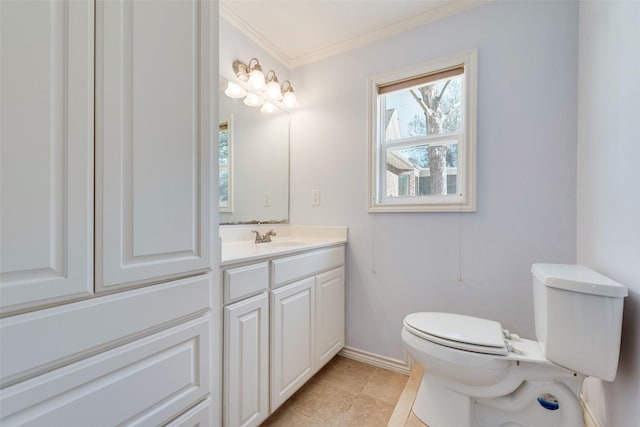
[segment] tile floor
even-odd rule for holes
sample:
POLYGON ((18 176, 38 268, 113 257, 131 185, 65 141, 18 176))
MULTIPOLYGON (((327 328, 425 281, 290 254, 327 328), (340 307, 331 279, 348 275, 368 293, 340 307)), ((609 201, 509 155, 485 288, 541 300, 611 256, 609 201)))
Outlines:
POLYGON ((429 427, 417 418, 411 410, 425 369, 415 362, 410 377, 339 356, 337 356, 269 418, 261 426, 300 427, 340 427, 344 426, 375 427, 429 427))
MULTIPOLYGON (((410 377, 401 374, 342 357, 338 355, 274 413, 262 426, 305 427, 352 426, 367 427, 387 427, 397 403, 410 377)), ((421 424, 410 424, 413 427, 421 424)))

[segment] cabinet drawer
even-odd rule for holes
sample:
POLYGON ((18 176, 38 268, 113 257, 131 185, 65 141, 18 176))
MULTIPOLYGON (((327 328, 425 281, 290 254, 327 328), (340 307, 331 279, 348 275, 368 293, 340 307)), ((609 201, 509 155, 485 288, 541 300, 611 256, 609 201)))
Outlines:
POLYGON ((74 425, 95 427, 121 425, 162 425, 206 397, 210 390, 209 362, 212 356, 210 352, 210 337, 212 333, 212 321, 210 315, 183 324, 6 388, 0 392, 0 423, 4 426, 24 425, 35 426, 57 426, 74 425))
POLYGON ((165 426, 167 427, 192 427, 209 426, 214 425, 214 411, 212 399, 213 398, 209 397, 207 399, 194 407, 170 423, 165 426))
POLYGON ((273 265, 273 284, 275 288, 299 279, 340 266, 344 264, 344 246, 324 249, 290 257, 274 260, 272 261, 273 265))
POLYGON ((267 262, 256 264, 225 270, 223 274, 224 300, 224 304, 226 305, 247 297, 257 294, 267 289, 269 277, 268 272, 269 267, 267 262))
POLYGON ((160 325, 172 323, 209 308, 211 275, 207 274, 125 292, 0 319, 0 383, 2 387, 19 382, 26 377, 45 372, 99 352, 101 348, 114 347, 125 341, 131 341, 135 338, 149 333, 160 325))

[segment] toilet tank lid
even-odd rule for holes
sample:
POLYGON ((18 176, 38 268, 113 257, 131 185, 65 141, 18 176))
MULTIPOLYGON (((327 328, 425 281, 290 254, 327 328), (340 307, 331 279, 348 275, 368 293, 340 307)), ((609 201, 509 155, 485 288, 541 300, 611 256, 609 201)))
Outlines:
POLYGON ((538 263, 532 265, 531 271, 536 278, 546 286, 569 291, 602 296, 613 297, 626 297, 628 294, 627 288, 620 284, 584 266, 571 264, 552 264, 538 263))

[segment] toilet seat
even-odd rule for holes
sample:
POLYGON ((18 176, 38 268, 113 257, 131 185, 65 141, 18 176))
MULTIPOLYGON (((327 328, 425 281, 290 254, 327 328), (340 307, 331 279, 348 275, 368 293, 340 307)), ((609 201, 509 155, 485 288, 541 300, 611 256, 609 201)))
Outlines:
POLYGON ((457 349, 479 353, 505 356, 509 352, 506 345, 502 327, 499 322, 475 317, 449 313, 425 312, 421 313, 412 313, 404 318, 404 326, 409 332, 421 338, 437 344, 457 349))

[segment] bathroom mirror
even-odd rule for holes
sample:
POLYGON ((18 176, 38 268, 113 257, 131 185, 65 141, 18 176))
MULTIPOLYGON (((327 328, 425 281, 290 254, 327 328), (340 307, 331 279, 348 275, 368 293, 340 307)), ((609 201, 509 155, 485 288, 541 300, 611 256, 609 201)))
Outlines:
POLYGON ((289 114, 281 109, 271 113, 262 113, 260 107, 252 107, 245 105, 242 98, 238 99, 229 98, 224 93, 228 80, 220 75, 219 116, 219 133, 220 155, 219 159, 220 179, 220 224, 275 223, 288 223, 289 199, 289 114))

